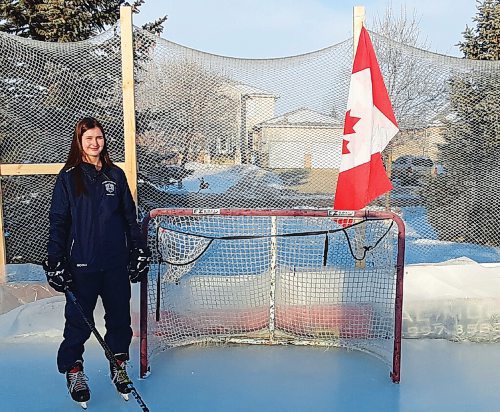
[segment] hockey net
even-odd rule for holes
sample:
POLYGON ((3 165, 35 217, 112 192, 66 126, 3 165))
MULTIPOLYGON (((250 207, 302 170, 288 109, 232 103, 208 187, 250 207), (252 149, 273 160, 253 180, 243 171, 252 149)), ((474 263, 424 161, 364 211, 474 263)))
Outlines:
POLYGON ((153 209, 142 223, 153 254, 149 279, 141 285, 141 376, 149 374, 150 359, 163 350, 190 344, 224 344, 229 343, 317 345, 362 350, 374 354, 392 367, 391 374, 393 382, 399 382, 400 366, 402 288, 404 257, 404 225, 398 216, 390 212, 359 211, 355 212, 311 209, 268 210, 259 209, 153 209))

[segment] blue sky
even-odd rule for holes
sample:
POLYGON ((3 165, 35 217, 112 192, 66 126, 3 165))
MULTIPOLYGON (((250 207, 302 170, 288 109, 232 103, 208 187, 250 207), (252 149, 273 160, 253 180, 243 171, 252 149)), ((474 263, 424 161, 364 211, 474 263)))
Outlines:
POLYGON ((415 13, 420 20, 420 33, 422 40, 426 40, 430 51, 458 57, 462 56, 455 44, 463 39, 462 34, 466 25, 473 26, 473 18, 477 12, 475 0, 391 0, 368 0, 357 2, 325 0, 146 0, 139 14, 134 16, 134 24, 140 25, 167 13, 168 19, 162 37, 183 45, 200 50, 217 54, 236 57, 262 58, 286 56, 310 52, 346 40, 352 36, 352 12, 355 5, 365 5, 367 20, 367 26, 370 30, 370 20, 377 16, 383 16, 388 4, 391 4, 395 14, 399 14, 401 7, 405 7, 409 15, 415 13))

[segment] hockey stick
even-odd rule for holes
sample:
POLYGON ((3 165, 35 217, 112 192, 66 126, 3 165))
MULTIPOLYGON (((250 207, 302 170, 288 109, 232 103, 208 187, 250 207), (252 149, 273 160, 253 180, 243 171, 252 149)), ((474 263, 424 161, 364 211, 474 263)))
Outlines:
MULTIPOLYGON (((112 365, 119 370, 123 370, 122 366, 118 364, 118 363, 113 353, 102 337, 99 332, 93 324, 93 323, 89 321, 82 307, 76 298, 73 292, 66 288, 65 291, 66 296, 77 308, 86 324, 87 324, 105 352, 105 355, 112 365)), ((130 390, 133 396, 141 408, 143 412, 149 412, 148 408, 135 388, 132 382, 127 385, 130 390)))

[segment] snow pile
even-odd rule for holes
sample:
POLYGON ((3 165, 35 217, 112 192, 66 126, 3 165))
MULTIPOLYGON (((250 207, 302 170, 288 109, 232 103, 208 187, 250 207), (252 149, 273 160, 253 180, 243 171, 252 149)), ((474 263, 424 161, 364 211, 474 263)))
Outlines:
MULTIPOLYGON (((62 335, 64 327, 64 316, 65 298, 61 293, 51 297, 35 300, 17 307, 0 316, 0 342, 11 342, 21 338, 29 338, 39 339, 40 337, 49 338, 54 338, 58 341, 62 340, 62 335)), ((131 304, 132 320, 132 328, 135 336, 139 336, 139 294, 140 290, 139 285, 132 285, 132 300, 131 304)), ((99 298, 94 314, 94 318, 97 329, 104 334, 104 311, 101 300, 99 298)), ((0 299, 0 310, 4 302, 0 299)))
POLYGON ((403 337, 410 338, 442 338, 452 340, 460 340, 494 342, 500 341, 500 264, 479 264, 467 258, 458 258, 440 264, 426 265, 410 265, 405 268, 403 316, 403 337))
POLYGON ((20 338, 28 338, 32 337, 38 340, 41 337, 61 339, 64 322, 63 314, 65 301, 62 295, 35 301, 31 303, 20 306, 0 316, 0 341, 11 341, 20 338), (60 316, 56 315, 60 312, 60 316))
MULTIPOLYGON (((441 338, 456 341, 460 340, 494 342, 500 341, 500 264, 479 264, 467 258, 460 258, 437 264, 410 265, 405 268, 403 318, 403 338, 441 338)), ((64 296, 58 295, 40 300, 40 296, 32 302, 17 307, 0 316, 0 341, 33 336, 54 337, 60 340, 64 324, 64 296)), ((138 337, 139 323, 139 285, 132 285, 132 314, 134 335, 138 337)), ((103 309, 99 299, 95 314, 96 327, 104 332, 103 309)), ((0 312, 8 304, 0 295, 0 312)), ((44 291, 45 284, 38 284, 44 291)))
POLYGON ((58 295, 54 290, 45 283, 32 282, 21 282, 0 284, 0 314, 5 313, 23 304, 58 295))

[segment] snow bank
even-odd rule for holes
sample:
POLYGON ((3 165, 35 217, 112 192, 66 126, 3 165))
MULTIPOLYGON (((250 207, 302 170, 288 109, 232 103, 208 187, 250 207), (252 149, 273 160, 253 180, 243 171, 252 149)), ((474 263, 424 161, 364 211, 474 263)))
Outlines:
POLYGON ((403 337, 410 338, 443 338, 451 340, 485 341, 492 342, 500 341, 500 264, 479 264, 467 258, 459 258, 442 263, 430 265, 410 265, 405 268, 403 316, 403 337))
POLYGON ((64 296, 55 296, 53 297, 35 301, 18 307, 0 316, 0 341, 10 341, 19 338, 25 338, 36 337, 37 340, 41 337, 61 339, 62 333, 62 329, 64 325, 64 320, 63 316, 65 303, 64 296))
POLYGON ((0 284, 0 314, 5 313, 21 305, 42 299, 58 295, 54 290, 45 283, 33 282, 18 282, 12 283, 0 284))
MULTIPOLYGON (((403 338, 441 338, 456 341, 460 340, 493 342, 500 341, 500 264, 479 264, 467 258, 459 258, 442 263, 410 265, 405 268, 403 316, 403 338)), ((64 324, 63 316, 65 299, 61 294, 42 299, 40 292, 34 301, 14 308, 0 316, 0 340, 11 340, 21 337, 40 336, 61 338, 64 324)), ((134 335, 138 336, 139 314, 139 285, 132 285, 132 318, 134 335)), ((103 333, 104 327, 102 304, 99 299, 95 314, 96 327, 103 333)), ((8 287, 15 288, 14 284, 0 285, 0 314, 2 308, 6 309, 10 303, 2 298, 2 291, 8 287)), ((46 286, 40 282, 39 290, 45 290, 46 286)))
MULTIPOLYGON (((0 342, 5 341, 9 342, 21 338, 54 338, 61 341, 64 325, 64 314, 65 298, 61 293, 54 296, 42 299, 35 300, 17 307, 0 316, 0 342)), ((139 336, 139 294, 140 290, 139 285, 132 285, 132 292, 131 310, 132 314, 132 327, 134 336, 139 336)), ((104 323, 104 311, 101 300, 99 299, 94 313, 95 325, 103 336, 105 332, 104 323)), ((0 294, 0 309, 3 305, 0 294)))

